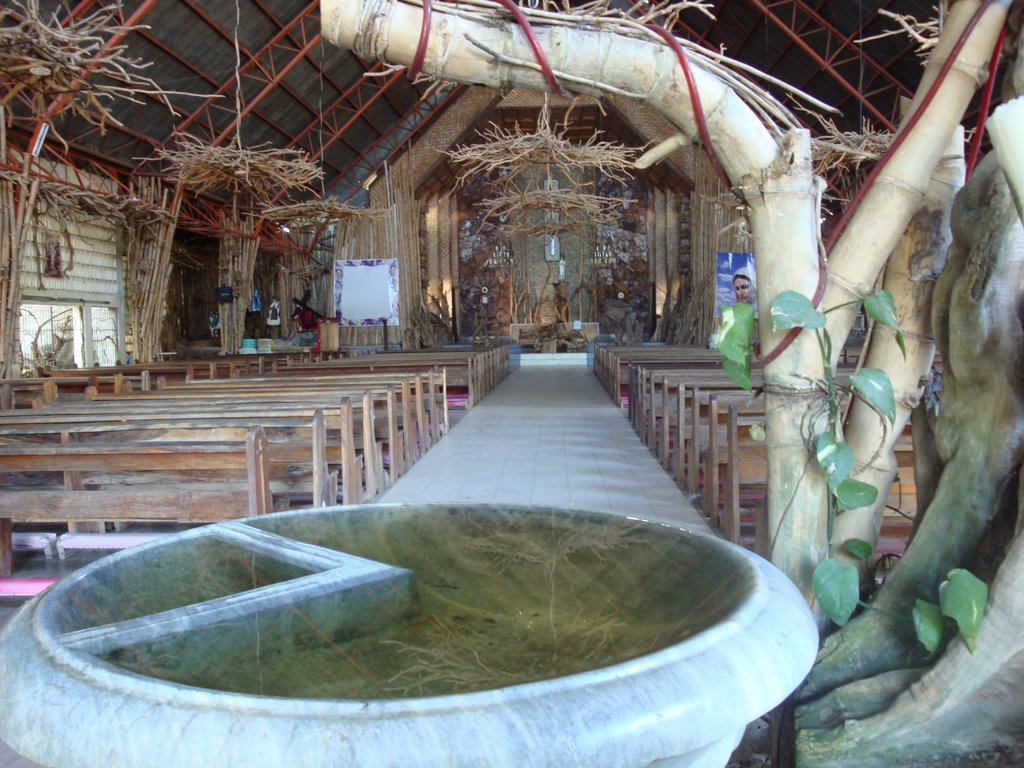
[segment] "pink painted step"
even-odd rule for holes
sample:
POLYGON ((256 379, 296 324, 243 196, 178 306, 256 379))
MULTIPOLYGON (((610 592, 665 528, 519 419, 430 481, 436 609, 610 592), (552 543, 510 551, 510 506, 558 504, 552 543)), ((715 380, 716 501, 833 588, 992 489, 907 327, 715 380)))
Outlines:
POLYGON ((58 578, 46 577, 9 577, 0 579, 0 597, 33 597, 59 580, 58 578))

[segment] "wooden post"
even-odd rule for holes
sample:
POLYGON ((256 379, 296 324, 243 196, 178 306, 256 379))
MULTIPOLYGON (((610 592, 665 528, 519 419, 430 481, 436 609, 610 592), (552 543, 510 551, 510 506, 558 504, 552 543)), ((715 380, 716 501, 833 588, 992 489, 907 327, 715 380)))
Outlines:
POLYGON ((313 478, 313 506, 318 507, 335 504, 335 500, 330 494, 330 480, 327 459, 327 441, 325 417, 322 409, 315 409, 312 422, 313 478))
POLYGON ((342 504, 348 504, 359 503, 362 499, 362 485, 355 450, 355 440, 353 407, 350 398, 344 396, 340 401, 340 409, 341 423, 340 434, 342 461, 342 504))
POLYGON ((677 461, 675 477, 678 485, 683 486, 685 481, 686 463, 692 461, 692 457, 686 457, 686 441, 685 437, 687 429, 686 408, 686 386, 680 381, 678 387, 676 408, 677 412, 677 461))
POLYGON ((368 390, 363 393, 363 457, 365 484, 367 500, 372 500, 376 497, 378 490, 378 484, 376 474, 377 463, 376 456, 375 419, 374 399, 372 393, 368 390))
POLYGON ((249 430, 246 439, 246 456, 249 502, 249 514, 253 516, 273 512, 273 502, 270 485, 269 449, 267 437, 262 427, 257 426, 249 430))
POLYGON ((688 458, 687 475, 687 489, 689 493, 696 494, 699 490, 699 480, 698 473, 700 458, 700 440, 699 436, 700 414, 700 391, 699 387, 693 387, 691 395, 691 416, 690 420, 691 438, 689 448, 690 454, 688 458))
POLYGON ((718 406, 717 395, 711 393, 708 398, 707 420, 708 430, 708 443, 703 464, 704 468, 703 506, 705 515, 709 517, 712 525, 716 528, 720 527, 719 502, 719 478, 718 427, 718 406))
POLYGON ((12 522, 10 518, 0 518, 0 576, 4 577, 8 577, 12 575, 13 561, 12 522))
POLYGON ((395 386, 390 384, 387 387, 387 408, 388 436, 390 463, 388 474, 390 485, 396 481, 402 468, 402 462, 401 447, 399 443, 396 406, 395 386))

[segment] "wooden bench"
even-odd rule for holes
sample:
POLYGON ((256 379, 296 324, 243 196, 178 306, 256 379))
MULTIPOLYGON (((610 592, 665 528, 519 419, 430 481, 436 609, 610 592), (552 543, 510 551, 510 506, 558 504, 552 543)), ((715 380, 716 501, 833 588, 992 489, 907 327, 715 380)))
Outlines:
POLYGON ((280 496, 307 496, 316 505, 336 502, 339 479, 343 504, 364 501, 363 462, 371 463, 378 457, 375 438, 368 438, 361 421, 363 411, 354 408, 347 397, 335 403, 276 403, 246 407, 220 402, 178 402, 156 406, 129 402, 123 407, 96 407, 92 404, 52 406, 42 410, 0 415, 0 445, 26 442, 51 443, 59 441, 95 444, 122 441, 216 440, 233 439, 251 427, 261 426, 268 437, 276 489, 280 496), (368 444, 371 451, 360 458, 360 453, 368 444))
POLYGON ((139 375, 135 376, 122 373, 100 374, 78 371, 74 374, 57 378, 45 377, 0 380, 0 410, 35 407, 60 400, 80 400, 85 398, 88 392, 121 393, 148 386, 148 375, 139 375))
POLYGON ((281 372, 285 370, 312 375, 344 373, 414 373, 443 372, 449 391, 464 389, 466 393, 466 409, 472 408, 498 384, 508 373, 508 347, 501 346, 483 349, 429 350, 375 353, 352 358, 345 358, 306 364, 291 364, 275 366, 275 371, 281 372))
POLYGON ((0 497, 0 575, 9 576, 12 568, 11 520, 31 522, 114 520, 172 520, 184 522, 209 522, 268 513, 273 510, 268 440, 261 427, 252 427, 241 441, 114 442, 97 444, 20 442, 0 445, 0 462, 7 474, 33 473, 32 483, 16 486, 8 483, 0 497), (235 475, 237 479, 195 485, 177 482, 182 471, 190 471, 207 470, 235 475), (84 473, 103 473, 104 482, 91 489, 84 473))
POLYGON ((610 396, 620 406, 624 405, 623 400, 624 394, 628 399, 628 390, 626 385, 630 378, 630 369, 636 367, 650 367, 656 365, 670 366, 676 369, 721 368, 721 354, 716 350, 710 350, 703 347, 662 345, 654 346, 620 346, 598 345, 595 349, 595 373, 610 396))
POLYGON ((416 376, 386 379, 380 384, 382 377, 362 378, 317 378, 243 379, 193 383, 121 396, 98 396, 90 402, 97 408, 120 410, 137 414, 145 412, 147 405, 165 410, 188 409, 204 402, 229 414, 248 410, 253 417, 277 408, 306 406, 323 408, 329 413, 341 398, 347 398, 362 415, 362 446, 368 498, 373 498, 386 482, 383 473, 383 452, 385 445, 390 453, 387 482, 391 483, 447 430, 447 412, 437 413, 440 408, 430 408, 427 398, 434 398, 416 376))

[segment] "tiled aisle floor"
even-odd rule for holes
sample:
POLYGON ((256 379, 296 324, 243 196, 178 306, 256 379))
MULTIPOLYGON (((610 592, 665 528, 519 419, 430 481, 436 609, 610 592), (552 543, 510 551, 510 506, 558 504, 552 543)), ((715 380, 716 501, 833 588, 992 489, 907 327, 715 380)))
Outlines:
MULTIPOLYGON (((484 502, 545 505, 614 512, 674 523, 690 529, 708 530, 707 524, 641 442, 589 368, 583 367, 519 367, 474 409, 461 417, 455 427, 380 498, 381 502, 435 501, 442 502, 484 502)), ((0 768, 36 768, 37 764, 24 759, 0 742, 0 768)), ((0 605, 0 627, 7 620, 13 605, 0 605)))
POLYGON ((514 370, 500 386, 458 422, 449 434, 430 450, 379 499, 383 502, 431 501, 517 503, 608 511, 667 521, 692 529, 707 530, 707 525, 667 473, 644 446, 590 369, 582 367, 522 367, 514 370))

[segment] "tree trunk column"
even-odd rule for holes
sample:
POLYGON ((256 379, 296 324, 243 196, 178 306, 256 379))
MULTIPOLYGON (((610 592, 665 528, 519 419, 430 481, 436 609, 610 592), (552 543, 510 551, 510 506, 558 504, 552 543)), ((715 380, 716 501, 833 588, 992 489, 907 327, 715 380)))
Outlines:
MULTIPOLYGON (((813 604, 813 571, 827 551, 827 486, 808 446, 811 435, 823 432, 828 404, 816 380, 823 379, 824 362, 814 333, 804 331, 782 355, 764 369, 769 487, 767 507, 771 561, 795 583, 809 603, 813 604)), ((786 335, 771 329, 770 304, 783 291, 792 290, 812 298, 818 283, 819 226, 818 219, 820 180, 816 179, 811 168, 810 135, 806 130, 789 134, 778 158, 759 180, 746 177, 739 188, 749 205, 758 271, 759 327, 762 355, 770 354, 786 335)))

